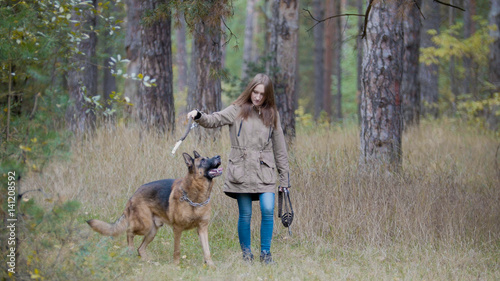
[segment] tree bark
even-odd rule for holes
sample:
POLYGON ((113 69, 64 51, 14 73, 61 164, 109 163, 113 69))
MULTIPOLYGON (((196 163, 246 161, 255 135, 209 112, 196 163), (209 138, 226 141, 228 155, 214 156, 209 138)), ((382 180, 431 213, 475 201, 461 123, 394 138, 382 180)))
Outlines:
MULTIPOLYGON (((438 83, 439 75, 439 66, 435 64, 428 65, 420 64, 419 76, 421 83, 421 102, 423 103, 421 109, 423 114, 427 114, 437 118, 439 113, 438 106, 439 87, 438 83)), ((421 36, 421 48, 426 48, 436 45, 431 41, 431 37, 426 31, 433 29, 439 32, 440 20, 439 12, 440 8, 440 4, 429 1, 423 1, 422 6, 422 11, 426 16, 426 20, 423 21, 421 36)))
MULTIPOLYGON (((459 94, 459 84, 456 78, 456 69, 455 65, 456 65, 455 57, 451 55, 450 59, 449 70, 450 82, 450 86, 454 99, 453 104, 452 102, 453 112, 456 112, 456 102, 458 98, 459 94)), ((450 7, 449 12, 449 25, 450 27, 455 24, 455 9, 450 7)), ((455 5, 456 1, 455 0, 451 0, 450 3, 451 5, 455 5)))
MULTIPOLYGON (((141 0, 127 0, 127 27, 125 43, 126 54, 129 61, 127 68, 127 75, 132 76, 137 76, 140 72, 141 44, 141 27, 140 23, 141 13, 141 0)), ((128 113, 129 114, 134 117, 138 117, 138 110, 140 81, 128 79, 124 83, 124 96, 129 98, 131 103, 135 106, 127 109, 128 113)))
POLYGON ((421 16, 417 6, 421 6, 421 0, 415 0, 415 4, 407 4, 405 7, 405 16, 403 21, 404 31, 404 43, 405 51, 403 59, 403 76, 402 81, 403 115, 405 127, 419 124, 420 110, 420 93, 419 68, 420 36, 421 16))
POLYGON ((395 16, 401 7, 403 0, 398 1, 374 2, 368 19, 363 60, 361 108, 361 124, 360 145, 361 149, 360 158, 360 164, 377 165, 389 165, 396 169, 400 167, 402 150, 401 143, 402 124, 401 107, 401 84, 402 80, 404 47, 403 40, 403 29, 400 17, 395 16))
MULTIPOLYGON (((318 24, 313 31, 315 48, 314 46, 314 59, 315 87, 314 116, 317 121, 320 116, 320 114, 323 108, 324 82, 324 65, 323 67, 324 59, 324 54, 325 50, 324 45, 324 24, 318 24)), ((313 10, 316 17, 320 19, 324 17, 322 1, 320 0, 313 0, 313 10)))
MULTIPOLYGON (((94 131, 96 123, 96 116, 94 104, 85 100, 85 97, 91 98, 97 95, 97 79, 98 75, 96 57, 96 53, 97 37, 94 31, 96 24, 96 17, 92 10, 85 7, 80 12, 79 16, 76 11, 72 16, 80 22, 80 26, 72 29, 78 33, 79 28, 85 30, 84 34, 88 35, 88 39, 84 39, 80 42, 78 47, 81 53, 74 56, 73 61, 73 66, 68 72, 68 89, 70 97, 70 102, 66 114, 66 120, 70 130, 77 134, 94 131)), ((93 0, 92 4, 95 8, 97 1, 93 0)))
POLYGON ((299 0, 292 0, 286 1, 282 0, 274 2, 274 5, 280 4, 274 7, 274 12, 273 17, 277 18, 274 27, 277 35, 276 62, 278 71, 274 75, 274 85, 276 101, 284 134, 290 139, 295 137, 295 104, 297 73, 298 45, 298 31, 299 23, 298 18, 299 0), (278 13, 276 16, 276 9, 278 13))
MULTIPOLYGON (((141 24, 141 31, 142 35, 140 72, 145 77, 149 77, 156 79, 156 86, 148 87, 143 83, 141 83, 140 90, 139 106, 138 107, 140 120, 149 128, 155 127, 161 132, 173 132, 175 128, 175 113, 173 91, 172 55, 171 46, 171 18, 169 14, 166 18, 158 19, 148 25, 141 24)), ((141 3, 141 12, 143 15, 148 12, 156 9, 161 2, 157 0, 143 0, 141 3)))
POLYGON ((195 30, 193 34, 192 62, 188 95, 188 110, 193 109, 197 109, 209 113, 215 112, 221 110, 222 105, 221 98, 221 81, 217 74, 221 69, 221 64, 220 25, 209 26, 203 22, 195 24, 195 30))
POLYGON ((255 8, 256 0, 247 0, 246 13, 245 30, 245 34, 243 52, 242 75, 241 73, 242 80, 246 80, 248 76, 248 65, 252 60, 253 35, 254 33, 254 12, 255 8))

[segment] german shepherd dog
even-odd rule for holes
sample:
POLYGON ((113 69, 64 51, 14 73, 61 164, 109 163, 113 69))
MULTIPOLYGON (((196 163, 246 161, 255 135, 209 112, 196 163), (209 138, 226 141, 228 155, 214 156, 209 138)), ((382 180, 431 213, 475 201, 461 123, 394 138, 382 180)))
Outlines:
POLYGON ((182 153, 189 172, 184 178, 176 179, 167 179, 156 181, 142 185, 129 200, 121 217, 112 224, 94 219, 87 221, 91 228, 102 235, 111 236, 116 236, 126 231, 129 250, 134 251, 133 239, 135 235, 145 235, 137 253, 143 258, 147 260, 146 247, 154 238, 159 227, 166 223, 172 226, 174 235, 174 251, 173 258, 175 265, 180 263, 180 240, 182 231, 197 228, 203 251, 205 263, 210 266, 214 266, 210 253, 208 239, 208 227, 211 211, 210 196, 214 183, 213 178, 222 175, 221 160, 220 155, 212 158, 201 157, 199 153, 194 150, 194 159, 188 153, 182 153))

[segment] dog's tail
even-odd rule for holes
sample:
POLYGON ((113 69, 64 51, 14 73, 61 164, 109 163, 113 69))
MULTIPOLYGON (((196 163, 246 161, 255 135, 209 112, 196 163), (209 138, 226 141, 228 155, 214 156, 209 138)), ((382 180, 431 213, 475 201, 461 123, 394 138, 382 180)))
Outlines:
POLYGON ((89 220, 87 222, 93 230, 103 235, 108 236, 116 236, 122 233, 127 229, 128 223, 127 219, 126 218, 124 213, 121 217, 112 224, 98 220, 95 219, 89 220))

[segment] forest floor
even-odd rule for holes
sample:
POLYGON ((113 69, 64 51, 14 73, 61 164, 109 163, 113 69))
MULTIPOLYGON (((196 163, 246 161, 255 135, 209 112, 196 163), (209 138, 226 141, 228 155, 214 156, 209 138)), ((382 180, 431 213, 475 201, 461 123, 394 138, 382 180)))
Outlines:
MULTIPOLYGON (((170 153, 183 128, 179 129, 175 137, 162 137, 150 132, 142 132, 133 125, 99 129, 94 136, 71 144, 71 150, 66 159, 55 159, 40 173, 28 174, 19 184, 21 191, 41 188, 44 192, 29 192, 19 203, 22 214, 17 232, 20 252, 17 261, 17 279, 76 280, 500 280, 500 177, 498 149, 500 142, 495 135, 453 120, 422 121, 420 127, 407 130, 403 137, 403 167, 397 174, 383 168, 369 171, 359 168, 359 129, 353 126, 298 128, 296 140, 289 147, 292 187, 291 192, 295 213, 291 237, 277 218, 275 222, 272 251, 275 264, 266 266, 258 262, 260 213, 257 202, 253 204, 252 233, 252 247, 257 260, 251 265, 242 262, 237 235, 237 204, 222 192, 224 175, 217 179, 212 198, 212 217, 209 233, 210 248, 216 269, 204 266, 201 246, 195 231, 184 232, 181 241, 181 262, 179 266, 173 265, 173 236, 170 227, 162 227, 148 249, 152 260, 144 261, 127 251, 125 235, 112 238, 102 236, 90 230, 85 220, 95 218, 112 222, 120 216, 128 199, 141 184, 159 179, 181 177, 187 172, 181 153, 196 150, 203 156, 221 155, 225 166, 230 145, 226 127, 216 141, 198 141, 195 132, 189 135, 174 156, 170 153)), ((138 247, 143 237, 136 237, 135 243, 138 247)), ((0 278, 7 278, 7 271, 3 269, 0 278)))

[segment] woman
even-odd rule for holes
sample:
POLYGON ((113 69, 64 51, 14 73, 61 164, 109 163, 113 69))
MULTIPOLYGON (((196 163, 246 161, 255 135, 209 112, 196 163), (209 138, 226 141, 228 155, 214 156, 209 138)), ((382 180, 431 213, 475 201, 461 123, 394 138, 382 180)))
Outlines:
POLYGON ((267 264, 272 262, 272 257, 270 252, 273 229, 273 219, 276 177, 276 167, 279 174, 280 188, 286 188, 290 187, 288 156, 282 128, 275 102, 273 85, 269 77, 264 74, 257 74, 234 103, 222 111, 208 114, 195 110, 188 113, 188 118, 192 118, 203 127, 212 128, 228 125, 231 143, 231 148, 224 190, 225 194, 237 200, 239 212, 238 227, 239 240, 245 261, 252 261, 250 224, 252 213, 252 201, 259 200, 262 215, 261 226, 261 249, 260 260, 267 264))

